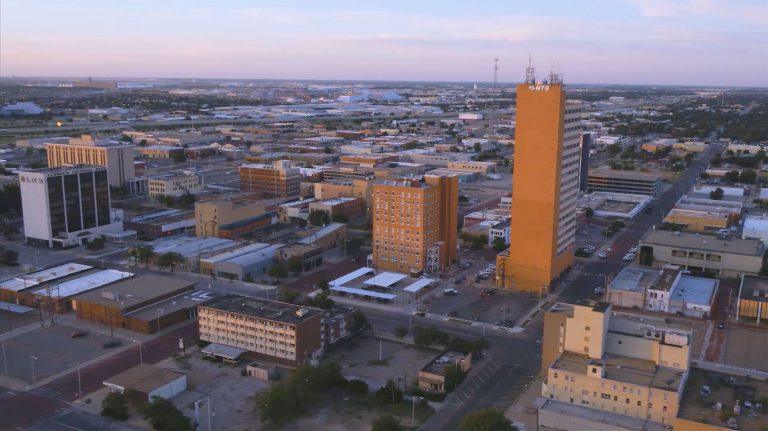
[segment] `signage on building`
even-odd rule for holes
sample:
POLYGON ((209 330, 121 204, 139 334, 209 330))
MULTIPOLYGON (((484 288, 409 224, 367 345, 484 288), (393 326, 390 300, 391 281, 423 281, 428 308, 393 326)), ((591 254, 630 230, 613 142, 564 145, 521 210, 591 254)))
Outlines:
POLYGON ((527 88, 530 90, 537 91, 549 91, 550 87, 549 85, 531 85, 527 88))

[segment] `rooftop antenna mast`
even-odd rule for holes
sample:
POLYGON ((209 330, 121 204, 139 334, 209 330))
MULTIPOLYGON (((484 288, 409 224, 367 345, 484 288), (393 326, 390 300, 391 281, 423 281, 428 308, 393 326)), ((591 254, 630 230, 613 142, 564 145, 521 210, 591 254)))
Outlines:
POLYGON ((498 82, 497 77, 498 79, 498 58, 495 58, 494 61, 494 75, 493 86, 496 87, 498 82))
POLYGON ((531 56, 529 53, 529 60, 528 65, 526 68, 526 72, 525 83, 528 84, 535 84, 535 79, 534 68, 532 64, 531 56))

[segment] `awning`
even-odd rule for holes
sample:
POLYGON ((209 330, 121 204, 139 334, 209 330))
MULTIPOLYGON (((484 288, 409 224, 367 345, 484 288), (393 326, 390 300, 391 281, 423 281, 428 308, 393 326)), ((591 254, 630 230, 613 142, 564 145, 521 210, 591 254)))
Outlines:
POLYGON ((24 314, 34 310, 33 308, 28 307, 16 304, 5 302, 0 302, 0 310, 20 314, 24 314))
POLYGON ((224 345, 213 343, 211 343, 202 350, 202 353, 207 354, 213 356, 221 357, 225 359, 235 360, 242 354, 246 352, 246 350, 224 345))

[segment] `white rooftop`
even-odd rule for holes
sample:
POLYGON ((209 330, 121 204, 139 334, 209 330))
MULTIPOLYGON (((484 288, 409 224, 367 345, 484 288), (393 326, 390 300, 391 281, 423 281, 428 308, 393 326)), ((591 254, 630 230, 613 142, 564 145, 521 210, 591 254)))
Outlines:
POLYGON ((185 257, 190 257, 205 253, 214 252, 236 246, 237 242, 232 240, 211 237, 207 238, 200 238, 189 236, 183 236, 181 237, 175 237, 156 240, 150 243, 156 253, 161 254, 172 252, 178 253, 185 257))
POLYGON ((0 282, 0 289, 8 290, 16 292, 44 283, 50 281, 65 277, 91 269, 91 266, 74 263, 69 263, 20 276, 0 282))
POLYGON ((374 286, 388 288, 399 281, 405 278, 406 276, 402 274, 395 273, 389 272, 382 272, 367 280, 362 283, 370 286, 374 286))
POLYGON ((429 286, 435 280, 428 278, 422 278, 402 289, 407 292, 415 293, 425 287, 429 286))
POLYGON ((680 278, 671 294, 670 300, 681 300, 687 303, 706 305, 711 305, 714 298, 715 291, 719 283, 717 279, 690 276, 683 274, 680 278))
POLYGON ((86 275, 86 276, 71 280, 55 285, 51 285, 47 288, 34 291, 33 293, 40 296, 48 296, 58 298, 66 298, 130 277, 133 275, 132 273, 109 269, 86 275))
POLYGON ((363 289, 352 288, 337 286, 339 287, 331 287, 330 290, 340 292, 357 295, 373 297, 374 298, 384 299, 391 300, 397 297, 397 295, 367 290, 363 289))
POLYGON ((363 267, 336 279, 330 282, 329 285, 331 287, 341 286, 355 279, 367 274, 374 272, 374 269, 366 267, 363 267))

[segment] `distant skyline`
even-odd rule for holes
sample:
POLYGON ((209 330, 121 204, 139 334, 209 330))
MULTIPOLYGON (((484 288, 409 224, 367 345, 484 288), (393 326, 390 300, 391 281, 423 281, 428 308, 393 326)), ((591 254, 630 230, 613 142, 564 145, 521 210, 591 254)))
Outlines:
POLYGON ((494 57, 499 59, 499 82, 520 82, 530 53, 541 78, 551 70, 563 72, 566 83, 744 86, 768 86, 768 4, 763 0, 600 0, 532 2, 493 0, 478 2, 451 2, 431 0, 348 1, 340 0, 306 1, 166 0, 74 1, 3 0, 0 4, 0 76, 32 76, 367 80, 492 82, 494 57))

